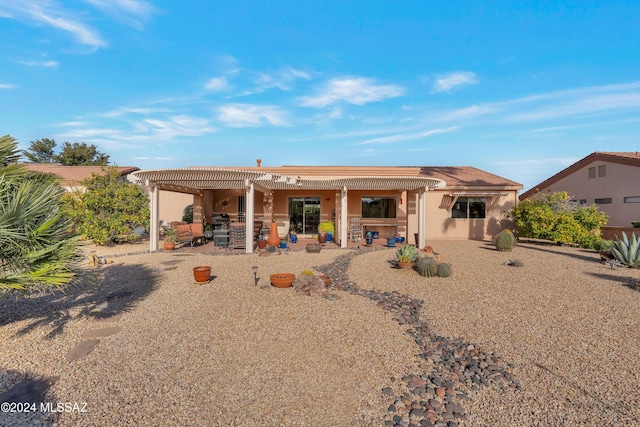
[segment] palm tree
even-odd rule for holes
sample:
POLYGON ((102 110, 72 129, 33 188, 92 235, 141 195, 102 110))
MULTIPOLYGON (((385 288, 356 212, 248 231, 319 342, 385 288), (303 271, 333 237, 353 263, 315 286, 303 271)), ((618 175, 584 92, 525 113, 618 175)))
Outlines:
POLYGON ((26 293, 30 290, 45 287, 61 287, 70 282, 73 277, 72 265, 76 256, 76 243, 74 238, 68 234, 70 222, 62 212, 60 197, 64 191, 51 175, 32 173, 17 163, 19 153, 16 140, 8 135, 0 137, 0 294, 12 291, 26 293))

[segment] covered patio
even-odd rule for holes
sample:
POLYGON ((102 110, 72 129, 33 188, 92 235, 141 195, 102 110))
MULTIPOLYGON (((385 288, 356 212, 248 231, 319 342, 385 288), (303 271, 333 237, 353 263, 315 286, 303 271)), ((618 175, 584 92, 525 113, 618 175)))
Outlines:
POLYGON ((203 167, 193 167, 182 169, 170 169, 139 171, 132 174, 136 182, 145 186, 149 193, 150 201, 150 251, 158 251, 160 238, 159 195, 160 190, 189 194, 193 194, 193 222, 202 222, 213 204, 211 190, 240 191, 246 201, 244 217, 246 243, 245 253, 254 253, 254 230, 256 222, 260 220, 267 226, 279 215, 288 215, 283 212, 275 212, 272 205, 265 203, 260 206, 255 200, 272 200, 273 196, 279 194, 294 194, 306 191, 321 191, 333 194, 336 229, 336 240, 341 248, 348 248, 349 204, 349 193, 366 191, 371 192, 392 192, 397 194, 401 202, 403 197, 417 199, 415 206, 406 212, 406 216, 417 215, 418 230, 418 244, 425 241, 426 208, 425 193, 446 186, 445 182, 441 179, 422 176, 382 176, 378 175, 364 176, 290 176, 256 168, 251 170, 231 168, 203 167), (257 193, 263 193, 260 198, 257 193))

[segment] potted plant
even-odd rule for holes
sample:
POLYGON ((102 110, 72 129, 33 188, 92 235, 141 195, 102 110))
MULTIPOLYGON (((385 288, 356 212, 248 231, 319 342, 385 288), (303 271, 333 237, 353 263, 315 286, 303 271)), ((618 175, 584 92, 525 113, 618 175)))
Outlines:
POLYGON ((332 221, 324 221, 326 222, 321 222, 318 226, 319 243, 324 243, 327 241, 331 242, 333 234, 335 234, 335 229, 334 225, 332 221), (322 241, 320 236, 325 237, 322 241))
POLYGON ((413 245, 405 244, 396 250, 396 265, 400 268, 411 268, 418 257, 418 252, 417 248, 413 245))
POLYGON ((164 232, 164 249, 167 250, 171 250, 175 249, 176 234, 175 230, 170 228, 164 232))

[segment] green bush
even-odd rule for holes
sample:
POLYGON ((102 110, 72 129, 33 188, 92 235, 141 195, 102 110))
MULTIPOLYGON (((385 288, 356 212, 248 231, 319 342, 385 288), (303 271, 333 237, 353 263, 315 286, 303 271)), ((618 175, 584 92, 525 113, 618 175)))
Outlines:
POLYGON ((585 248, 593 248, 600 240, 600 227, 606 224, 607 220, 606 214, 599 211, 595 205, 585 206, 571 200, 567 192, 557 192, 555 193, 543 194, 539 193, 530 199, 524 200, 506 214, 507 218, 514 221, 518 235, 523 237, 547 239, 559 244, 576 244, 585 248))
POLYGON ((184 208, 183 213, 182 221, 189 223, 193 223, 193 204, 189 204, 191 205, 188 205, 184 208))
POLYGON ((114 168, 107 168, 104 175, 93 174, 92 178, 87 179, 82 182, 86 190, 65 194, 62 198, 65 203, 66 211, 71 218, 77 232, 83 234, 97 244, 113 243, 119 241, 131 241, 137 238, 134 232, 135 227, 149 228, 149 200, 140 187, 122 181, 119 177, 119 172, 114 168))

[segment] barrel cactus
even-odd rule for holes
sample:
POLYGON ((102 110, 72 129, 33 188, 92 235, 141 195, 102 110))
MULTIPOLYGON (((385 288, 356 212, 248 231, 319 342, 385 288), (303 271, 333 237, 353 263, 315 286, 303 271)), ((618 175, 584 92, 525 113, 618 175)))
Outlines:
POLYGON ((437 265, 437 276, 442 277, 447 277, 451 276, 452 272, 452 269, 449 263, 442 263, 437 265))
POLYGON ((511 231, 507 229, 502 231, 496 236, 495 241, 495 246, 498 251, 511 251, 515 243, 515 237, 511 231))
POLYGON ((437 276, 438 266, 436 262, 433 258, 429 257, 422 257, 417 260, 416 265, 416 269, 421 276, 430 277, 437 276))

